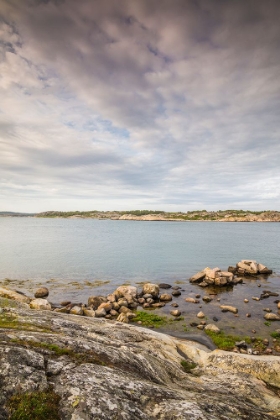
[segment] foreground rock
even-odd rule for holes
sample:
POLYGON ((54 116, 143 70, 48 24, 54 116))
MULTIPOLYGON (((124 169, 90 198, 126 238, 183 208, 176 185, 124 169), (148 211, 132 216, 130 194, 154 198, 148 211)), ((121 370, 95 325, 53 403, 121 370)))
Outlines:
POLYGON ((4 420, 9 418, 9 398, 16 393, 37 392, 53 388, 53 392, 61 397, 58 408, 59 417, 66 420, 113 419, 142 420, 157 419, 165 420, 178 419, 209 420, 229 419, 268 420, 280 419, 280 400, 278 394, 280 387, 280 357, 270 356, 254 356, 225 352, 217 350, 211 352, 201 345, 185 341, 130 325, 98 318, 81 317, 49 311, 31 311, 26 304, 14 302, 12 307, 7 307, 7 298, 0 312, 1 327, 0 354, 0 419, 4 420), (13 319, 13 328, 5 326, 6 319, 13 319))

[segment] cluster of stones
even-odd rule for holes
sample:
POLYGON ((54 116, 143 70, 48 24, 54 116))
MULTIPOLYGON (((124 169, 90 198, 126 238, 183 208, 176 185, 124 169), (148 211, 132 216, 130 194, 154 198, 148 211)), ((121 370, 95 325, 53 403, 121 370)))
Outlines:
POLYGON ((241 260, 241 261, 237 263, 235 267, 231 265, 228 269, 228 271, 233 273, 234 274, 243 275, 247 276, 254 275, 266 274, 267 275, 272 274, 272 270, 270 269, 266 266, 254 260, 241 260))
POLYGON ((206 287, 210 285, 219 286, 224 286, 235 285, 244 281, 240 276, 254 275, 267 274, 272 274, 272 270, 268 269, 265 265, 258 263, 254 260, 242 260, 235 265, 237 266, 229 266, 227 271, 223 271, 217 267, 212 269, 207 267, 190 278, 190 283, 196 283, 202 287, 206 287))
MULTIPOLYGON (((120 286, 112 293, 106 296, 89 296, 87 305, 80 303, 73 303, 69 301, 61 302, 59 307, 53 308, 47 299, 49 292, 47 288, 43 287, 38 289, 35 293, 35 298, 30 303, 31 309, 48 310, 54 310, 55 312, 66 313, 91 317, 103 317, 107 319, 116 319, 117 321, 127 323, 136 316, 134 310, 141 305, 144 309, 151 308, 159 308, 165 306, 166 303, 172 301, 172 296, 178 296, 182 294, 175 285, 172 294, 166 293, 160 293, 160 287, 165 288, 171 287, 170 285, 164 284, 159 285, 150 283, 145 283, 140 293, 137 292, 137 288, 133 286, 120 286)), ((175 309, 169 313, 175 317, 181 316, 181 312, 175 309)), ((176 303, 174 306, 178 306, 176 303)))

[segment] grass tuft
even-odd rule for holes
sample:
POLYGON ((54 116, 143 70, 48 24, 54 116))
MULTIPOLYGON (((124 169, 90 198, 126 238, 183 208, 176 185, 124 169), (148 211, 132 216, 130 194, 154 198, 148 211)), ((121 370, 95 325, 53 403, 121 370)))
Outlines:
POLYGON ((144 311, 136 311, 136 317, 133 318, 133 322, 136 322, 141 321, 143 326, 157 328, 165 325, 169 322, 168 321, 167 317, 160 316, 152 313, 148 313, 144 311))
POLYGON ((51 390, 44 392, 36 392, 20 394, 12 396, 8 402, 8 406, 10 413, 9 419, 12 420, 61 420, 58 412, 59 406, 60 396, 55 393, 51 390))

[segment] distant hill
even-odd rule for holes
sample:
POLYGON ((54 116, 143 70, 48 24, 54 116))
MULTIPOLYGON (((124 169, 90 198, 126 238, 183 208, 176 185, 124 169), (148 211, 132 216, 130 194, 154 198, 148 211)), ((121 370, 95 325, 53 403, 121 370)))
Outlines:
POLYGON ((0 217, 33 217, 37 214, 35 213, 27 213, 13 212, 4 211, 0 212, 0 217))
POLYGON ((73 211, 66 212, 50 211, 36 214, 36 217, 47 218, 88 218, 101 219, 124 220, 155 221, 210 221, 233 222, 280 222, 280 212, 276 211, 225 210, 215 211, 211 211, 201 210, 185 212, 169 212, 150 210, 113 211, 101 211, 93 210, 91 211, 73 211))

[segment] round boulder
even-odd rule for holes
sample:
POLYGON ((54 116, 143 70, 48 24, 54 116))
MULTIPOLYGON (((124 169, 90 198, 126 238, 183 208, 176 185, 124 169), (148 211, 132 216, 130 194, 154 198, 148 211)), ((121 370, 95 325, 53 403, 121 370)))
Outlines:
POLYGON ((159 286, 156 284, 149 283, 145 283, 143 286, 143 291, 144 295, 146 294, 150 294, 154 297, 158 297, 159 293, 159 286))
POLYGON ((37 298, 44 298, 48 297, 49 293, 49 292, 48 288, 45 287, 41 287, 37 289, 34 295, 36 299, 37 298))
POLYGON ((165 293, 167 294, 161 294, 159 298, 161 300, 159 301, 167 302, 172 300, 172 295, 165 293))

